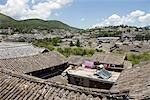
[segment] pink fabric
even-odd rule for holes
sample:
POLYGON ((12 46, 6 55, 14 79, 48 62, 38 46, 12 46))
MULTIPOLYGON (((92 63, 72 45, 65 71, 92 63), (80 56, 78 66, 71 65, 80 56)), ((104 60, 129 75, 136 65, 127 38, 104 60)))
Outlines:
POLYGON ((105 69, 109 69, 110 68, 110 64, 106 64, 104 65, 105 69))
POLYGON ((94 62, 86 61, 84 61, 84 64, 86 68, 94 68, 94 62))

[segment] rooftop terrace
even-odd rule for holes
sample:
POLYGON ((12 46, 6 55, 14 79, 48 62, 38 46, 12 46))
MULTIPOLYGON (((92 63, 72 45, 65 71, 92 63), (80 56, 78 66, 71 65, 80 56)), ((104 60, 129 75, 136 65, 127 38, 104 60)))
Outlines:
POLYGON ((112 83, 112 84, 117 81, 117 80, 120 75, 120 73, 119 72, 109 71, 112 75, 111 77, 107 79, 103 79, 95 75, 97 71, 97 69, 91 69, 80 67, 72 68, 71 66, 67 69, 66 70, 66 71, 68 74, 77 76, 81 77, 90 78, 88 79, 99 81, 99 82, 112 83))

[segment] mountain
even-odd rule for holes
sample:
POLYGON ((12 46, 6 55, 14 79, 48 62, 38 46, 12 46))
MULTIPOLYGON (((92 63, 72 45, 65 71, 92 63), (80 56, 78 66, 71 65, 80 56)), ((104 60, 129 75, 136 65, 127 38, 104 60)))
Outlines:
POLYGON ((0 28, 6 28, 10 27, 14 29, 20 30, 24 30, 29 31, 32 29, 44 29, 48 30, 53 29, 63 29, 68 30, 79 31, 80 29, 73 27, 70 26, 62 22, 54 20, 48 20, 34 19, 20 20, 16 20, 10 17, 0 13, 0 28))
POLYGON ((0 26, 1 28, 4 24, 6 27, 10 25, 8 24, 14 23, 18 22, 17 21, 10 17, 0 13, 0 26))

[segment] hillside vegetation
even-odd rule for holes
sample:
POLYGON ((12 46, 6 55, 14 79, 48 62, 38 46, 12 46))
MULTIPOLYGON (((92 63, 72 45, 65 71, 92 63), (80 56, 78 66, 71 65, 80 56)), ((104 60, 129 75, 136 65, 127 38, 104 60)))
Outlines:
POLYGON ((10 17, 0 13, 0 28, 6 28, 10 27, 15 30, 19 31, 23 31, 28 32, 32 30, 33 29, 38 29, 42 30, 40 29, 44 30, 57 29, 74 30, 72 31, 80 30, 77 28, 75 28, 63 23, 59 21, 53 20, 47 20, 49 21, 38 19, 34 19, 20 20, 21 21, 17 20, 16 20, 10 17))

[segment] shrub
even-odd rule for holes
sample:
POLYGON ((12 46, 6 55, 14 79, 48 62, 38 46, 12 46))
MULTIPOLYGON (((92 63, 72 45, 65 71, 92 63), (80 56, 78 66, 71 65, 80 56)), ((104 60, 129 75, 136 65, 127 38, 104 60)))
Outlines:
POLYGON ((128 54, 127 56, 127 60, 131 61, 133 65, 138 64, 143 61, 147 61, 150 60, 150 53, 146 52, 138 55, 134 54, 128 54))
POLYGON ((58 43, 61 43, 61 39, 58 37, 56 37, 51 40, 52 45, 57 46, 58 46, 58 43))
POLYGON ((50 45, 47 45, 47 48, 51 51, 53 51, 55 49, 54 46, 50 45))

